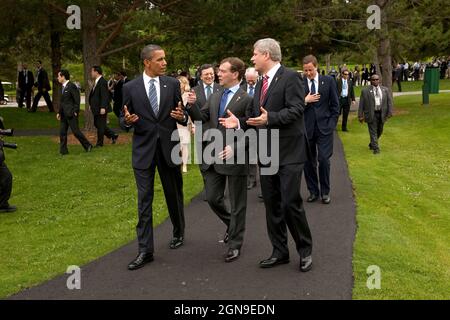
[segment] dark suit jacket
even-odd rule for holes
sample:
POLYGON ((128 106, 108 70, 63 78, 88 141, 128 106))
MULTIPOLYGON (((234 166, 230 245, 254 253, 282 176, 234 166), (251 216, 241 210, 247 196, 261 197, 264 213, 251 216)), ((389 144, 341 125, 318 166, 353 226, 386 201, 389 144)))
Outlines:
MULTIPOLYGON (((205 106, 207 100, 206 99, 205 91, 204 89, 204 85, 202 81, 199 81, 197 86, 193 88, 194 91, 196 95, 197 99, 196 105, 201 109, 205 106)), ((212 85, 213 88, 212 93, 218 92, 222 87, 218 84, 214 82, 212 85)))
POLYGON ((89 103, 91 110, 94 115, 100 115, 100 109, 105 108, 107 113, 112 111, 110 104, 110 93, 108 89, 108 84, 106 80, 102 76, 98 82, 96 86, 92 89, 89 95, 89 103))
MULTIPOLYGON (((148 169, 152 164, 157 148, 157 140, 160 140, 163 156, 167 164, 172 167, 178 166, 172 162, 171 157, 172 150, 179 153, 180 149, 179 144, 179 139, 177 127, 177 121, 170 116, 171 111, 175 108, 182 99, 179 81, 177 79, 165 76, 160 77, 161 96, 158 116, 155 115, 146 92, 143 77, 142 75, 137 78, 125 84, 123 88, 123 105, 127 106, 130 113, 138 115, 139 119, 133 126, 134 130, 132 153, 132 163, 134 168, 144 170, 148 169), (176 141, 171 141, 172 134, 176 141)), ((120 120, 120 124, 123 129, 128 131, 130 127, 126 126, 123 111, 122 109, 120 120)), ((187 121, 179 124, 186 125, 187 121)), ((186 112, 186 120, 188 118, 186 112)))
MULTIPOLYGON (((309 158, 309 151, 304 122, 304 109, 305 105, 304 98, 304 89, 302 81, 297 73, 282 66, 277 72, 268 89, 265 99, 262 104, 264 108, 268 111, 268 125, 258 128, 259 129, 268 129, 269 138, 273 129, 278 129, 280 138, 279 141, 279 156, 280 166, 291 164, 300 164, 306 162, 309 158)), ((260 100, 262 85, 263 81, 259 81, 256 86, 253 104, 252 116, 256 117, 260 115, 260 100)), ((266 149, 270 151, 270 138, 266 149)))
MULTIPOLYGON (((224 139, 226 136, 226 131, 233 131, 236 129, 225 129, 218 121, 218 116, 222 95, 224 90, 222 87, 220 90, 213 93, 202 109, 196 104, 188 110, 191 119, 195 121, 201 121, 208 124, 208 128, 220 130, 224 139)), ((243 139, 233 145, 235 151, 234 164, 214 164, 214 168, 217 173, 225 175, 248 175, 248 151, 245 145, 245 139, 243 139), (237 148, 245 148, 246 152, 246 164, 237 164, 237 148)), ((248 127, 246 123, 252 112, 252 103, 253 99, 243 90, 239 89, 233 97, 228 105, 226 110, 230 110, 240 121, 241 129, 245 131, 248 127)), ((208 170, 211 164, 202 163, 200 167, 202 171, 208 170)), ((214 141, 207 141, 207 145, 214 143, 214 141)), ((223 141, 222 150, 225 146, 225 141, 223 141)), ((228 117, 228 114, 223 117, 228 117)))
POLYGON ((23 71, 19 72, 18 77, 18 85, 20 89, 25 90, 31 90, 34 84, 34 77, 32 72, 28 70, 27 72, 28 78, 28 82, 26 85, 25 80, 26 80, 23 71))
MULTIPOLYGON (((351 105, 352 101, 355 101, 355 97, 353 81, 350 79, 347 80, 348 88, 348 94, 347 96, 349 105, 351 105)), ((341 97, 343 83, 343 79, 342 78, 337 80, 337 92, 339 97, 341 97)))
MULTIPOLYGON (((366 123, 370 123, 374 121, 375 105, 375 96, 372 84, 362 90, 359 105, 358 116, 361 120, 362 117, 366 123)), ((386 87, 379 85, 382 92, 381 108, 382 120, 383 124, 387 119, 387 118, 392 116, 393 108, 393 104, 390 92, 386 87)))
POLYGON ((124 84, 129 82, 130 80, 127 78, 123 79, 125 80, 120 80, 116 85, 114 89, 114 104, 117 105, 121 105, 123 100, 123 88, 124 84))
POLYGON ((80 110, 80 93, 76 85, 69 81, 64 89, 60 99, 60 105, 59 114, 63 117, 69 118, 69 119, 73 117, 75 113, 79 114, 80 110))
POLYGON ((38 72, 36 77, 36 81, 35 85, 38 89, 39 92, 42 92, 44 88, 46 91, 50 91, 50 84, 47 72, 42 68, 38 72))
MULTIPOLYGON (((319 75, 319 88, 320 100, 315 103, 307 105, 304 114, 307 133, 308 138, 313 138, 314 130, 317 122, 317 126, 321 134, 326 135, 332 134, 337 124, 340 109, 337 88, 336 81, 332 77, 319 75)), ((305 88, 305 96, 309 94, 308 80, 305 76, 304 82, 305 88)))

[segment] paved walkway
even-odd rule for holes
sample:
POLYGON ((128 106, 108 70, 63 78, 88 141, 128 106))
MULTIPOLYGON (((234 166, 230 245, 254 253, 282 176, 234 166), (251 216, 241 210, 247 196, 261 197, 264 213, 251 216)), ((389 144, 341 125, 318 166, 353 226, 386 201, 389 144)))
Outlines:
MULTIPOLYGON (((248 196, 247 228, 241 258, 229 265, 222 260, 226 249, 219 241, 224 234, 225 228, 206 203, 197 198, 185 208, 186 220, 186 244, 177 250, 168 249, 171 232, 171 223, 167 221, 155 229, 155 261, 141 269, 133 272, 128 271, 126 266, 136 255, 137 245, 135 241, 87 265, 82 267, 81 290, 69 291, 66 286, 67 275, 63 275, 41 285, 22 292, 12 297, 12 299, 200 299, 338 299, 351 299, 353 283, 352 272, 352 250, 356 228, 355 217, 355 208, 351 185, 341 142, 335 136, 335 151, 332 162, 332 205, 324 205, 319 202, 305 205, 314 241, 313 258, 314 263, 313 270, 308 273, 301 273, 298 268, 299 262, 292 239, 290 239, 291 263, 270 269, 259 269, 258 262, 271 254, 271 247, 266 231, 264 205, 257 198, 257 189, 253 189, 248 196)), ((308 195, 302 183, 302 194, 304 198, 308 195)))

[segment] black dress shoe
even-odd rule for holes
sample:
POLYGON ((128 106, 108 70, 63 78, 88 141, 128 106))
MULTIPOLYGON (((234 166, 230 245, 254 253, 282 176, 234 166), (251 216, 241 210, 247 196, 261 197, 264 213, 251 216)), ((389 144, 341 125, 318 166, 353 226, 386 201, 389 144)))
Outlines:
POLYGON ((263 199, 263 195, 262 194, 258 194, 258 198, 261 199, 263 199))
POLYGON ((290 263, 289 262, 289 258, 281 258, 271 257, 271 258, 264 260, 262 260, 259 264, 260 267, 263 268, 271 268, 277 265, 290 263))
POLYGON ((176 249, 183 245, 183 238, 181 237, 179 238, 173 238, 170 243, 170 249, 176 249))
POLYGON ((240 255, 240 250, 238 249, 229 249, 225 257, 225 262, 231 262, 237 259, 240 255))
POLYGON ((91 145, 89 145, 86 150, 86 152, 91 152, 93 148, 93 146, 91 145))
POLYGON ((8 205, 7 207, 1 207, 0 209, 0 213, 9 213, 17 211, 17 207, 15 206, 8 205))
POLYGON ((319 196, 318 195, 310 194, 311 195, 307 198, 307 202, 314 202, 319 199, 319 196))
POLYGON ((323 195, 322 198, 322 203, 326 204, 330 204, 331 200, 331 197, 328 195, 323 195))
POLYGON ((132 271, 141 268, 146 264, 153 261, 154 260, 153 255, 154 254, 146 253, 139 253, 137 257, 128 265, 128 270, 132 271))
POLYGON ((380 153, 380 149, 374 149, 373 152, 373 154, 379 154, 380 153))
POLYGON ((227 231, 224 236, 223 243, 228 243, 229 241, 229 235, 227 231))
POLYGON ((300 259, 300 271, 303 272, 307 272, 311 270, 312 268, 312 258, 313 257, 309 256, 308 257, 300 259))
POLYGON ((112 144, 116 144, 117 138, 118 140, 119 135, 116 135, 112 137, 112 144))
POLYGON ((371 144, 368 145, 368 146, 370 150, 373 150, 373 148, 371 144))

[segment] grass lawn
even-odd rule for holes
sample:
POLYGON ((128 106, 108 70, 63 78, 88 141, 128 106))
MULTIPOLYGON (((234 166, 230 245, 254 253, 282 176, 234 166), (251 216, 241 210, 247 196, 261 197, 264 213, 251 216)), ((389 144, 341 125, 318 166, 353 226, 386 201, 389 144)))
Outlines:
MULTIPOLYGON (((0 108, 0 114, 4 119, 5 127, 10 128, 14 128, 18 130, 31 129, 55 129, 59 128, 59 121, 57 121, 55 113, 44 112, 28 113, 26 108, 21 109, 19 108, 0 108)), ((109 113, 108 117, 110 121, 109 127, 114 128, 118 128, 119 126, 118 120, 114 113, 109 113)), ((82 111, 79 124, 82 129, 84 126, 84 114, 82 111)), ((81 105, 81 109, 84 110, 84 105, 81 105)))
MULTIPOLYGON (((86 154, 80 145, 69 146, 70 155, 63 157, 58 155, 59 145, 48 137, 14 137, 8 139, 21 145, 19 150, 6 150, 7 164, 14 175, 13 192, 10 203, 18 206, 19 210, 12 214, 0 214, 0 298, 6 297, 19 291, 64 273, 69 265, 83 265, 135 239, 135 226, 137 222, 137 193, 131 166, 131 145, 106 145, 101 149, 86 154)), ((184 175, 184 195, 186 204, 202 189, 202 180, 197 165, 190 165, 188 174, 184 175)), ((161 185, 158 177, 155 182, 154 220, 157 225, 168 217, 161 185)), ((32 113, 33 117, 41 115, 32 113)))
MULTIPOLYGON (((422 91, 423 81, 410 81, 406 82, 401 82, 402 90, 402 92, 422 91)), ((450 79, 443 79, 445 80, 440 80, 439 86, 439 90, 450 90, 450 79)), ((360 97, 361 91, 363 87, 359 86, 360 87, 355 87, 355 95, 356 97, 360 97)), ((398 92, 398 87, 396 83, 391 87, 393 88, 393 92, 398 92)))
POLYGON ((388 121, 380 145, 382 154, 375 156, 368 149, 369 137, 367 125, 361 125, 354 117, 351 122, 348 133, 339 132, 343 141, 356 196, 358 229, 354 249, 354 258, 353 262, 355 282, 353 295, 355 299, 450 299, 450 293, 450 94, 430 95, 430 107, 421 107, 421 96, 404 96, 395 99, 395 110, 400 113, 388 121), (370 265, 380 266, 382 274, 381 290, 369 290, 366 286, 367 276, 366 271, 370 265))

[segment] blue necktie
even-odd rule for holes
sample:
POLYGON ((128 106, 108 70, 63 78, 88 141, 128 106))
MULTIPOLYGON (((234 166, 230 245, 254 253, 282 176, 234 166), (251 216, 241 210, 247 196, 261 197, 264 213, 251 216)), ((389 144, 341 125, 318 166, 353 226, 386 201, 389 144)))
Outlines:
POLYGON ((223 94, 221 99, 219 112, 218 114, 218 118, 222 117, 225 111, 227 105, 228 95, 231 91, 232 90, 226 89, 223 94))
POLYGON ((310 91, 312 92, 310 92, 312 95, 316 93, 315 80, 313 80, 315 79, 311 80, 311 89, 310 91))
POLYGON ((254 95, 254 86, 250 86, 249 95, 251 97, 255 96, 254 95))
POLYGON ((157 93, 155 85, 156 80, 155 79, 151 79, 150 81, 149 94, 149 98, 151 106, 156 116, 158 115, 159 111, 158 100, 157 93))
POLYGON ((206 99, 208 100, 212 93, 212 89, 210 85, 209 84, 206 88, 206 99))

